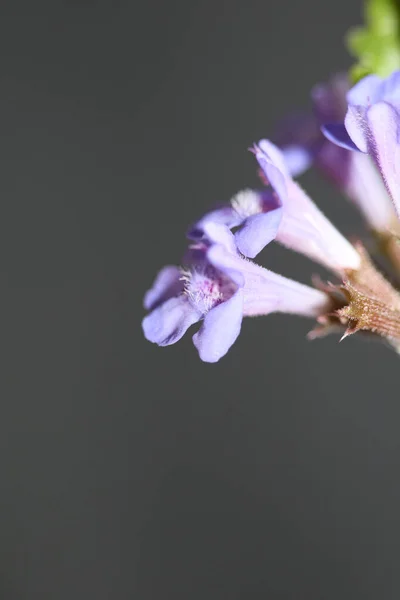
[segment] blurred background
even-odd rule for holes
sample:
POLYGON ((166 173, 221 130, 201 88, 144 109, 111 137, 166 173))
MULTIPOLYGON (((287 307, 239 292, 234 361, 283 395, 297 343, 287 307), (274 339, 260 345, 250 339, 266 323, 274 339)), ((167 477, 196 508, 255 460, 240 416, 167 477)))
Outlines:
MULTIPOLYGON (((360 0, 324 2, 320 0, 212 1, 3 0, 0 7, 0 167, 3 326, 2 334, 4 354, 0 414, 0 597, 6 599, 262 600, 399 599, 400 589, 400 448, 399 357, 382 345, 351 338, 340 344, 335 336, 311 343, 304 339, 312 323, 295 317, 273 316, 245 321, 238 342, 218 365, 201 364, 189 335, 174 347, 160 349, 142 339, 142 296, 163 263, 179 263, 184 250, 186 226, 217 202, 225 201, 241 188, 258 185, 254 157, 246 150, 253 141, 272 134, 277 121, 295 108, 308 108, 310 87, 351 64, 341 41, 348 27, 362 22, 360 0)), ((352 207, 314 173, 308 173, 302 183, 326 214, 347 234, 362 234, 362 222, 352 207)), ((271 245, 259 258, 261 263, 307 284, 319 269, 305 259, 271 245)))

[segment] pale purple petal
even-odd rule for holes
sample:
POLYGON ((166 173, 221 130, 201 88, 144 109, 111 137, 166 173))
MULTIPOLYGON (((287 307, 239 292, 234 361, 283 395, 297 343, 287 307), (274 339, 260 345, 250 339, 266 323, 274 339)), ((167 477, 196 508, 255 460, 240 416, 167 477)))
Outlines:
POLYGON ((367 153, 369 152, 370 136, 368 125, 367 111, 370 110, 363 107, 353 106, 349 106, 344 123, 346 130, 352 141, 361 152, 367 153))
POLYGON ((367 150, 362 150, 358 144, 356 144, 350 136, 344 124, 340 123, 330 123, 322 125, 321 129, 322 132, 327 139, 333 143, 343 148, 348 150, 357 151, 361 150, 365 152, 367 150))
POLYGON ((358 269, 360 265, 360 256, 347 239, 343 237, 330 221, 323 214, 302 189, 299 185, 292 181, 288 185, 288 198, 284 206, 283 217, 276 237, 277 241, 297 252, 301 252, 313 260, 340 274, 345 269, 358 269))
POLYGON ((385 102, 379 102, 370 108, 367 113, 368 123, 368 127, 372 142, 370 145, 369 152, 372 156, 377 164, 381 172, 388 191, 391 196, 398 214, 400 215, 400 147, 399 138, 400 116, 398 112, 389 104, 385 102))
POLYGON ((255 147, 255 156, 268 181, 277 193, 282 203, 286 195, 286 190, 285 179, 290 176, 289 174, 289 170, 285 164, 282 152, 273 144, 268 140, 261 140, 255 147))
POLYGON ((383 100, 393 105, 396 109, 400 109, 400 71, 395 71, 388 77, 382 81, 379 92, 380 94, 379 100, 383 100))
POLYGON ((190 239, 201 239, 204 234, 204 228, 207 223, 213 222, 227 226, 231 228, 240 224, 240 218, 231 206, 226 206, 210 212, 205 215, 190 228, 187 234, 190 239))
POLYGON ((282 152, 287 166, 290 173, 293 177, 297 177, 301 175, 310 168, 313 162, 313 155, 311 151, 306 148, 299 145, 294 145, 294 144, 282 148, 282 152))
POLYGON ((396 219, 396 214, 393 205, 382 178, 371 156, 361 153, 351 152, 348 157, 347 168, 342 172, 346 173, 346 179, 343 183, 343 188, 348 197, 356 204, 371 228, 377 231, 385 232, 392 227, 396 219))
POLYGON ((200 357, 203 361, 212 363, 216 362, 225 355, 236 340, 240 332, 243 314, 243 290, 239 289, 230 299, 217 306, 208 312, 200 329, 193 337, 193 341, 199 353, 200 357))
POLYGON ((234 254, 229 251, 222 245, 212 245, 207 253, 207 257, 210 263, 217 269, 221 271, 229 277, 237 286, 242 287, 244 284, 243 268, 246 263, 250 262, 240 258, 238 254, 234 254))
POLYGON ((295 314, 303 316, 314 317, 328 310, 330 301, 327 295, 320 291, 282 276, 252 263, 248 262, 245 267, 244 307, 243 312, 244 316, 256 316, 265 315, 275 312, 281 312, 295 314))
POLYGON ((282 209, 281 207, 269 212, 251 216, 247 218, 242 227, 235 235, 236 243, 239 250, 242 254, 248 257, 253 258, 268 244, 275 239, 282 217, 282 209))
POLYGON ((347 94, 347 100, 349 105, 362 106, 366 108, 381 99, 382 90, 381 86, 382 80, 378 75, 368 75, 355 84, 347 94))
POLYGON ((195 323, 201 318, 201 314, 193 308, 184 295, 171 298, 157 308, 143 319, 142 324, 143 329, 146 339, 161 346, 166 346, 176 343, 185 333, 190 326, 195 323))
POLYGON ((212 222, 208 222, 205 226, 204 231, 206 237, 211 244, 221 245, 229 252, 234 254, 237 252, 236 247, 235 238, 234 236, 227 226, 212 222))
POLYGON ((152 310, 171 297, 179 295, 183 289, 183 283, 180 279, 181 275, 181 270, 177 267, 172 265, 168 265, 159 272, 151 288, 146 293, 144 297, 144 307, 148 310, 152 310))
MULTIPOLYGON (((343 269, 358 269, 360 262, 360 257, 352 245, 342 236, 305 193, 299 185, 293 181, 286 169, 281 171, 283 156, 271 143, 264 140, 263 145, 259 144, 256 157, 263 169, 265 164, 279 173, 280 179, 276 176, 279 185, 285 189, 285 194, 281 198, 283 210, 283 216, 276 237, 277 241, 294 250, 302 253, 338 273, 342 273, 343 269), (261 148, 268 149, 269 154, 268 158, 261 148)), ((279 194, 279 188, 274 190, 279 194)), ((270 184, 274 186, 274 181, 270 184)))
MULTIPOLYGON (((220 246, 215 246, 208 251, 210 262, 234 279, 235 274, 239 274, 242 280, 244 299, 243 315, 248 316, 264 315, 274 312, 285 312, 307 316, 315 316, 327 310, 330 301, 326 294, 308 286, 304 285, 272 272, 248 260, 230 254, 220 246)), ((239 286, 241 281, 237 280, 239 286)))
POLYGON ((359 152, 351 152, 333 144, 327 142, 318 155, 317 164, 326 177, 334 183, 358 208, 371 228, 377 231, 386 231, 393 223, 396 217, 392 202, 388 194, 378 170, 372 159, 369 155, 359 152))
POLYGON ((272 165, 276 168, 285 176, 289 175, 286 163, 285 162, 284 157, 280 149, 268 139, 263 139, 258 142, 257 146, 265 156, 272 165))
POLYGON ((387 190, 391 196, 397 212, 400 216, 400 141, 399 137, 400 119, 400 71, 396 71, 384 80, 374 76, 366 77, 355 86, 348 94, 349 106, 345 120, 345 125, 349 135, 361 151, 369 154, 377 165, 380 171, 387 190))

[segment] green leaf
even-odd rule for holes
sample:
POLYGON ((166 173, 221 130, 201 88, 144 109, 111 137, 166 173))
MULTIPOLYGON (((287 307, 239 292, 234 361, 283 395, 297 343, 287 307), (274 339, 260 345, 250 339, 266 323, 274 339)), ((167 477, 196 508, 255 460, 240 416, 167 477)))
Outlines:
POLYGON ((372 73, 385 77, 400 67, 400 0, 365 0, 365 26, 353 28, 348 32, 346 40, 349 51, 358 60, 351 69, 350 76, 354 83, 366 75, 372 73))

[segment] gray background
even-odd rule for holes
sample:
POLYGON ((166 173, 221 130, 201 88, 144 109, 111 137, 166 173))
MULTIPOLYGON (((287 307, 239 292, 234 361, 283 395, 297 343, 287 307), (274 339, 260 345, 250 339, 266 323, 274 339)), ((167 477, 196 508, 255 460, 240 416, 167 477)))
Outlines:
MULTIPOLYGON (((0 598, 8 599, 259 600, 399 599, 400 475, 398 357, 383 346, 352 338, 339 345, 336 337, 310 343, 304 339, 311 323, 294 317, 277 316, 245 321, 241 336, 231 352, 217 365, 201 364, 188 336, 173 348, 160 349, 142 340, 142 295, 163 263, 178 263, 186 243, 183 235, 188 224, 216 202, 226 200, 238 189, 257 184, 254 161, 246 147, 272 132, 276 121, 296 106, 307 106, 310 86, 349 64, 341 39, 348 26, 360 22, 361 2, 204 0, 32 2, 13 0, 0 5, 0 164, 3 343, 4 352, 0 417, 0 598)), ((308 174, 303 182, 316 201, 345 233, 361 233, 361 222, 354 210, 314 174, 308 174)), ((271 246, 259 257, 263 264, 307 283, 317 268, 301 257, 271 246)))

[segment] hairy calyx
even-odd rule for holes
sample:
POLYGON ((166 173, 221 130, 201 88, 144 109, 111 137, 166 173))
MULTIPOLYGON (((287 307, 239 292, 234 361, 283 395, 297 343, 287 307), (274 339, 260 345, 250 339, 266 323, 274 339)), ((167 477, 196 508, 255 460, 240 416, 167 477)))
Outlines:
POLYGON ((397 348, 400 343, 400 294, 378 270, 361 244, 357 244, 357 249, 361 257, 361 264, 359 270, 346 272, 342 283, 338 285, 316 283, 317 287, 329 294, 335 307, 333 311, 319 317, 318 321, 320 326, 310 333, 311 338, 319 337, 339 328, 345 331, 342 339, 359 331, 363 331, 378 335, 384 338, 397 348))

